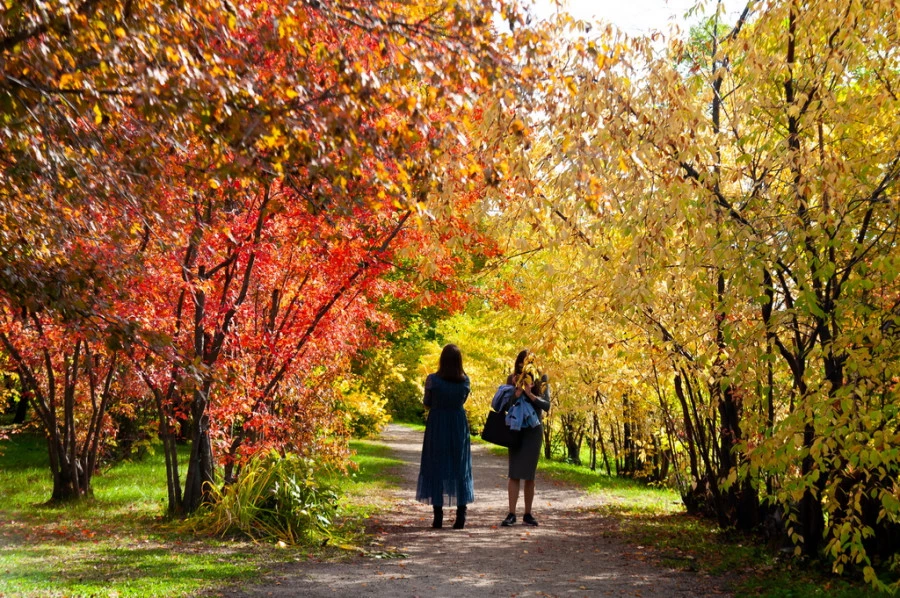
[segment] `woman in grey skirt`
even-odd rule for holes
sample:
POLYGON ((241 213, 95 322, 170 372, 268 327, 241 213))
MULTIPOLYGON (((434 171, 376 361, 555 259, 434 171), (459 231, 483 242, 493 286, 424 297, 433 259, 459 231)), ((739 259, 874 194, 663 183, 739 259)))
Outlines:
MULTIPOLYGON (((505 527, 514 525, 516 521, 516 509, 521 482, 524 479, 524 496, 525 508, 523 518, 523 524, 535 526, 539 525, 531 513, 535 489, 535 477, 543 436, 542 423, 536 426, 521 429, 522 441, 517 448, 509 450, 508 492, 509 512, 501 524, 505 527)), ((517 355, 514 371, 507 379, 507 385, 516 386, 515 397, 525 396, 527 401, 532 405, 540 420, 544 411, 548 412, 550 408, 550 395, 546 374, 540 377, 533 363, 533 357, 528 350, 523 350, 517 355)))

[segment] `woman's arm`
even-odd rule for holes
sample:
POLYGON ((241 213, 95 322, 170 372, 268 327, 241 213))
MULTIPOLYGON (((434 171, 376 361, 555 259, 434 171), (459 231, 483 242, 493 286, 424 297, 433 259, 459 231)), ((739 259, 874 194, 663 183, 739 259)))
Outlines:
POLYGON ((550 407, 550 398, 549 389, 546 390, 543 396, 539 396, 532 393, 530 388, 526 388, 524 391, 529 400, 536 409, 540 409, 549 413, 550 407))
POLYGON ((425 387, 423 401, 424 406, 430 408, 432 400, 432 390, 433 384, 432 375, 429 375, 426 379, 425 383, 425 387))

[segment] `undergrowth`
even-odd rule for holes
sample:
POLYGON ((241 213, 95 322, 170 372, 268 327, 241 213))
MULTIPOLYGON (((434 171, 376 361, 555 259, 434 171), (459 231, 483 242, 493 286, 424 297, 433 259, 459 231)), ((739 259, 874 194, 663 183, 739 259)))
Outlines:
MULTIPOLYGON (((553 459, 547 460, 542 457, 538 468, 553 480, 578 486, 591 493, 603 494, 606 504, 597 510, 597 515, 616 519, 621 537, 629 543, 649 550, 657 561, 666 567, 726 577, 737 597, 792 598, 881 598, 889 595, 874 591, 864 583, 861 577, 832 575, 825 561, 804 562, 794 559, 791 552, 767 545, 759 534, 744 534, 719 528, 715 521, 687 514, 677 491, 591 470, 587 467, 553 459)), ((494 452, 505 455, 507 450, 495 446, 494 452)))

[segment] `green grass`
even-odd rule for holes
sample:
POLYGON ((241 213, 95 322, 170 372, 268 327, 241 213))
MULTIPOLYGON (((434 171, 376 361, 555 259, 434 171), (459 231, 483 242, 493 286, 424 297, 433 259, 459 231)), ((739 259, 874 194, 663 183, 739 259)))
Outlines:
POLYGON ((333 481, 337 484, 342 496, 342 509, 349 519, 367 517, 373 512, 390 506, 385 494, 399 483, 399 477, 391 470, 403 464, 401 460, 391 457, 389 449, 383 444, 367 440, 354 440, 350 442, 350 447, 355 453, 353 460, 357 467, 346 475, 337 475, 333 481))
POLYGON ((342 517, 333 530, 334 535, 332 544, 343 549, 364 550, 358 547, 369 542, 366 536, 366 520, 375 514, 391 508, 392 502, 388 493, 398 485, 400 479, 394 469, 403 464, 401 460, 391 457, 389 449, 384 445, 370 440, 352 440, 349 446, 355 453, 352 459, 357 468, 344 475, 338 475, 331 481, 338 487, 341 498, 340 506, 342 517))
MULTIPOLYGON (((591 493, 603 494, 606 504, 597 510, 598 514, 615 519, 618 523, 620 534, 627 542, 647 548, 662 565, 676 569, 695 571, 727 577, 731 580, 736 597, 793 598, 870 598, 886 596, 867 587, 860 578, 834 576, 827 572, 827 565, 820 563, 804 564, 767 546, 756 536, 724 531, 714 521, 686 514, 677 492, 628 479, 612 477, 590 468, 542 458, 538 468, 553 479, 578 486, 591 493)), ((495 447, 498 454, 506 454, 506 449, 495 447)))
POLYGON ((425 426, 424 422, 400 422, 396 422, 397 423, 407 428, 421 432, 425 432, 425 426))
POLYGON ((626 478, 612 477, 598 471, 591 471, 588 467, 542 458, 539 465, 540 470, 554 479, 578 486, 592 493, 601 493, 624 513, 639 514, 643 513, 664 514, 683 511, 683 507, 678 493, 668 488, 649 486, 644 483, 626 478))
MULTIPOLYGON (((166 505, 165 468, 161 453, 136 463, 122 463, 93 477, 94 499, 66 505, 45 505, 52 489, 44 440, 30 434, 20 434, 0 443, 0 596, 121 596, 181 596, 207 593, 255 580, 274 563, 307 558, 310 548, 277 546, 238 539, 224 539, 190 536, 180 522, 167 521, 163 516, 166 505)), ((385 447, 372 442, 356 441, 350 444, 357 453, 358 470, 336 480, 343 493, 345 517, 336 532, 335 543, 345 542, 360 531, 362 518, 387 504, 378 502, 381 491, 395 482, 388 471, 399 462, 389 457, 385 447)))
POLYGON ((40 546, 24 547, 17 550, 4 549, 0 565, 0 594, 13 596, 182 596, 221 586, 228 583, 255 578, 265 561, 257 551, 248 552, 245 548, 232 549, 207 545, 192 550, 181 547, 175 551, 167 544, 157 545, 151 544, 146 548, 128 545, 116 546, 114 541, 103 539, 87 547, 81 542, 68 540, 63 543, 42 542, 40 546))
MULTIPOLYGON (((568 463, 557 459, 546 459, 542 452, 538 468, 552 479, 580 487, 591 493, 603 493, 608 500, 620 506, 623 512, 663 514, 684 511, 678 492, 668 488, 653 486, 635 480, 606 475, 603 470, 592 471, 587 466, 568 463)), ((490 444, 489 449, 492 453, 505 457, 508 449, 490 444)), ((473 435, 472 443, 489 444, 473 435)))
POLYGON ((92 484, 95 498, 70 504, 46 504, 52 489, 44 440, 30 434, 17 434, 0 446, 0 596, 180 596, 255 578, 266 565, 272 549, 245 542, 192 537, 184 534, 176 524, 162 518, 166 506, 165 466, 161 455, 155 455, 139 462, 127 462, 94 475, 92 484))

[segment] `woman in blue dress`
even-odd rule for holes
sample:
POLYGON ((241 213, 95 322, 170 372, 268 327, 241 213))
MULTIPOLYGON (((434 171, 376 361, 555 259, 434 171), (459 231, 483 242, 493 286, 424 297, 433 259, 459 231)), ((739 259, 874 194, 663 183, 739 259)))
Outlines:
POLYGON ((470 393, 470 381, 463 368, 461 351, 455 344, 449 344, 442 349, 437 372, 428 376, 425 383, 424 404, 429 409, 423 443, 416 497, 418 501, 432 505, 434 512, 433 528, 441 528, 443 521, 443 505, 457 506, 457 514, 453 529, 461 529, 465 526, 467 504, 474 502, 469 426, 463 406, 470 393))

